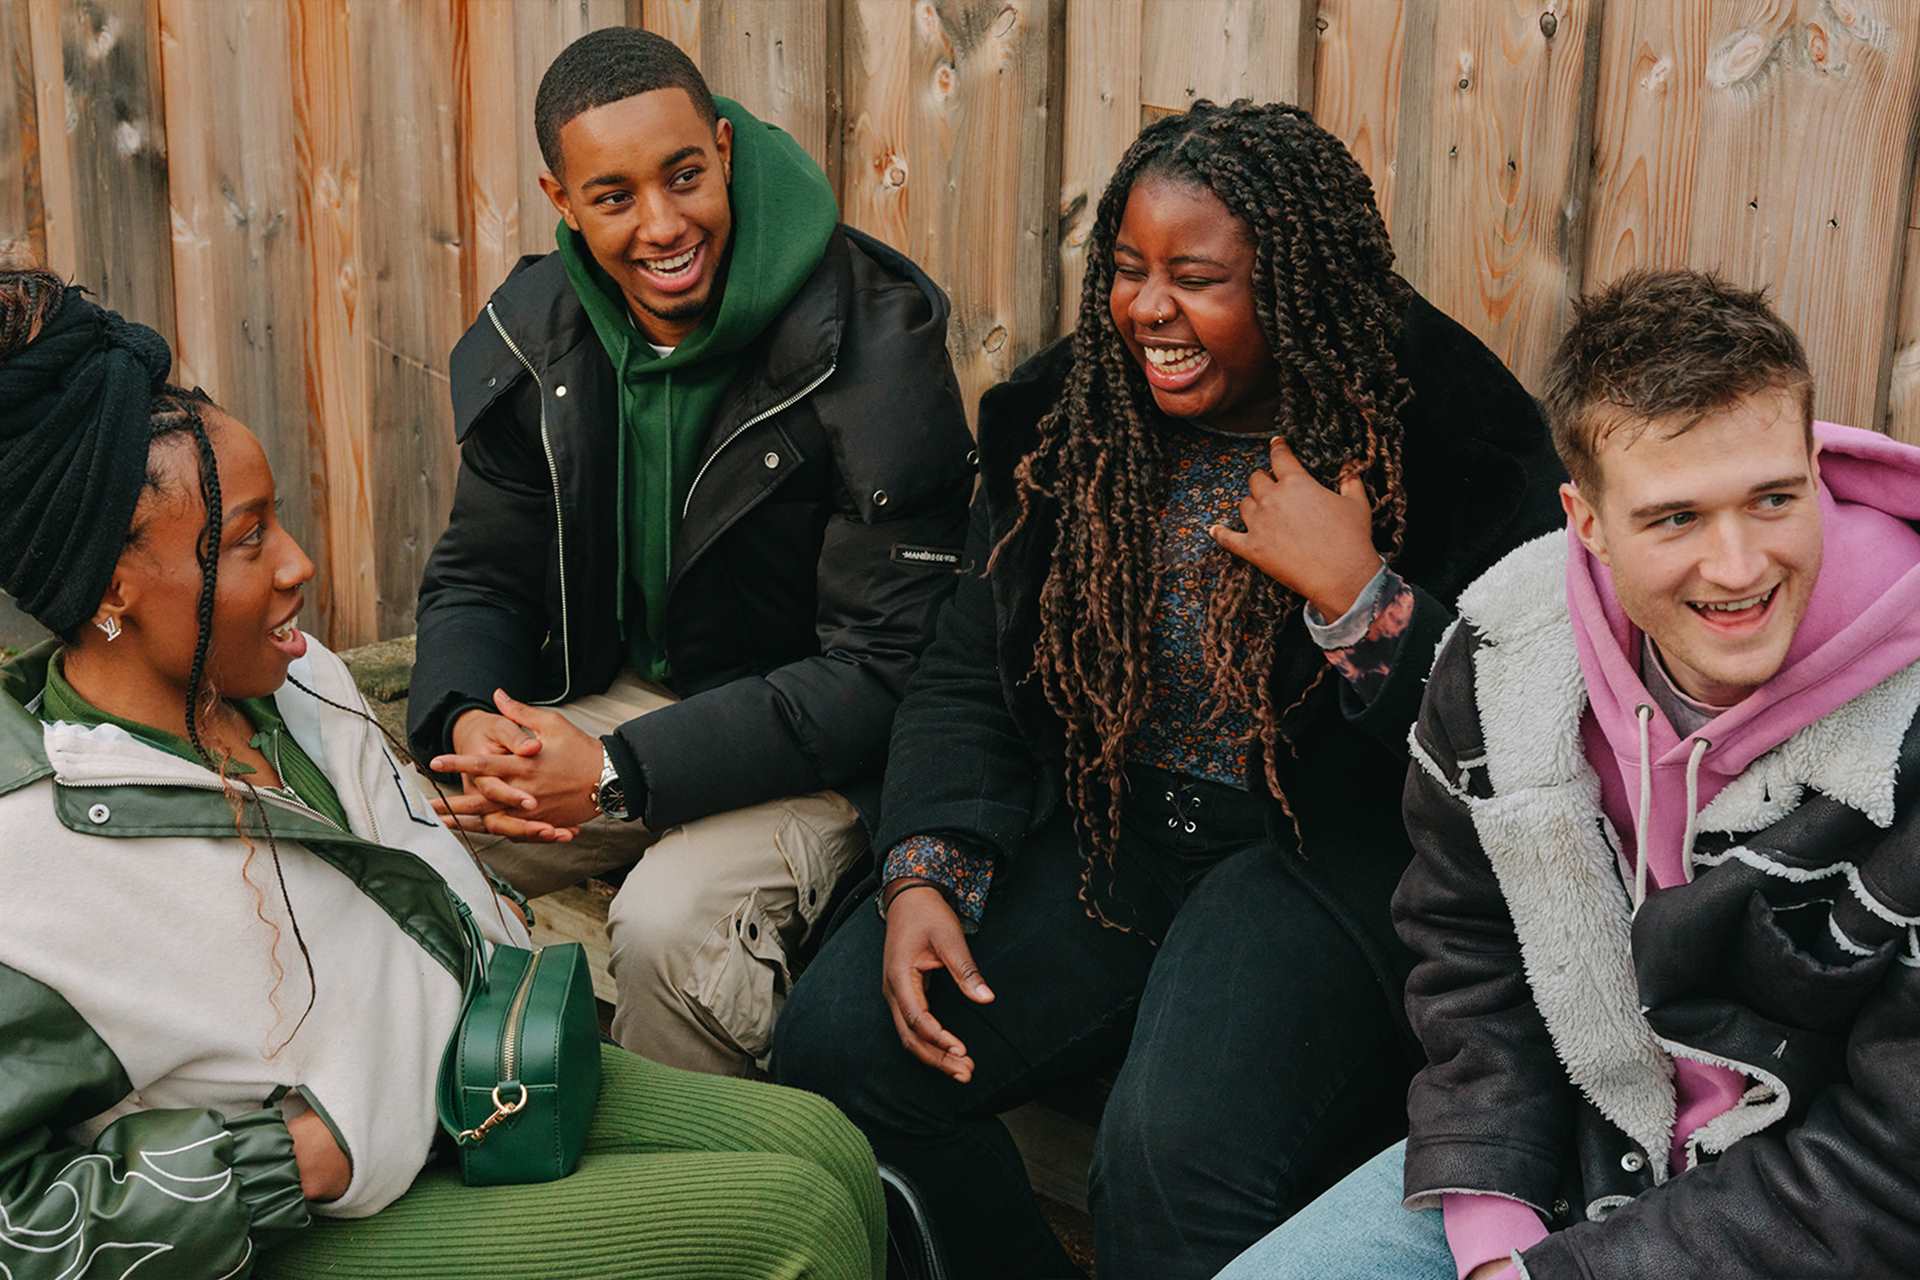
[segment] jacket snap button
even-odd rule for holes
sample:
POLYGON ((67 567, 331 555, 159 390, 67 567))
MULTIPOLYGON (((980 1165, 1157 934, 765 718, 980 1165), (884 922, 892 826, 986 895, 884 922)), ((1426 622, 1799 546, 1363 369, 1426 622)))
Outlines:
POLYGON ((486 382, 486 386, 489 388, 497 387, 498 377, 489 377, 486 382))
POLYGON ((567 387, 564 384, 556 386, 554 394, 556 398, 564 398, 567 394, 567 387))
POLYGON ((777 452, 769 451, 764 456, 763 461, 766 468, 770 469, 774 469, 778 467, 780 460, 777 452))
POLYGON ((106 804, 96 803, 89 808, 87 815, 90 821, 96 825, 106 824, 109 820, 112 813, 106 804))
POLYGON ((1630 1151, 1621 1157, 1620 1166, 1626 1172, 1636 1174, 1642 1171, 1646 1166, 1646 1158, 1639 1153, 1634 1151, 1630 1151))
POLYGON ((876 490, 872 496, 872 501, 876 507, 883 507, 888 504, 889 498, 885 490, 876 490))
POLYGON ((1568 1201, 1564 1199, 1559 1199, 1554 1202, 1552 1206, 1552 1212, 1554 1216, 1563 1218, 1569 1215, 1571 1211, 1571 1207, 1568 1201))

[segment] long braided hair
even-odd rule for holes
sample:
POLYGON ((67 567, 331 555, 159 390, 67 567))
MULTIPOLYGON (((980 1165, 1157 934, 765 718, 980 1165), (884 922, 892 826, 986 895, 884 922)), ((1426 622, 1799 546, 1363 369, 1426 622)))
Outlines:
MULTIPOLYGON (((1254 243, 1253 292, 1257 319, 1278 373, 1279 406, 1272 433, 1284 437, 1308 473, 1330 487, 1357 474, 1372 504, 1374 542, 1390 558, 1399 552, 1405 526, 1400 411, 1411 394, 1392 353, 1411 288, 1392 270, 1393 252, 1367 176, 1341 142, 1297 106, 1197 101, 1188 112, 1150 123, 1127 151, 1102 196, 1088 242, 1088 262, 1072 344, 1072 365, 1060 398, 1038 425, 1038 445, 1016 467, 1017 518, 996 556, 1044 509, 1052 512, 1054 540, 1040 599, 1035 674, 1065 729, 1067 791, 1088 853, 1079 896, 1097 918, 1110 924, 1088 892, 1095 856, 1113 862, 1124 802, 1125 744, 1152 704, 1147 655, 1163 572, 1158 553, 1166 423, 1110 315, 1114 245, 1129 194, 1137 182, 1159 180, 1199 186, 1226 205, 1254 243)), ((1279 637, 1303 604, 1297 595, 1237 557, 1217 548, 1201 645, 1216 716, 1244 711, 1255 724, 1268 787, 1284 806, 1276 764, 1285 719, 1319 686, 1326 664, 1288 708, 1276 707, 1273 675, 1279 637)))
MULTIPOLYGON (((205 390, 168 384, 155 393, 148 413, 148 462, 141 495, 163 492, 167 482, 166 471, 153 456, 154 446, 183 439, 194 449, 199 495, 205 518, 194 549, 201 579, 197 602, 196 641, 186 689, 185 721, 189 742, 202 761, 221 778, 223 792, 233 810, 236 832, 247 851, 240 873, 253 896, 256 916, 273 934, 269 953, 274 978, 268 1001, 280 1020, 279 994, 286 974, 278 956, 281 928, 266 914, 266 897, 249 872, 258 849, 245 823, 245 803, 229 782, 230 752, 215 756, 203 739, 203 722, 215 711, 221 696, 209 675, 224 509, 217 459, 207 426, 206 412, 219 410, 205 390)), ((59 276, 40 270, 0 272, 0 354, 25 346, 60 306, 69 287, 59 276)), ((308 973, 310 995, 305 1009, 292 1031, 265 1055, 272 1058, 297 1035, 317 1000, 317 984, 311 955, 295 914, 265 806, 255 789, 242 779, 269 846, 280 894, 308 973)), ((141 544, 147 525, 137 512, 127 531, 123 550, 141 544)))

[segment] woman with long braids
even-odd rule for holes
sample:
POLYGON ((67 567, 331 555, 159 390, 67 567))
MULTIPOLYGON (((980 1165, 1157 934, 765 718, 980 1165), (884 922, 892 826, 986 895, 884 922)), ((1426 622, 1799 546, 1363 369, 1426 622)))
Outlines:
POLYGON ((1057 1276, 1075 1273, 1039 1211, 999 1113, 1124 1059, 1099 1127, 1090 1190, 1101 1279, 1206 1277, 1404 1127, 1403 1091, 1414 1057, 1399 1004, 1406 963, 1390 929, 1388 900, 1410 853, 1397 805, 1423 679, 1457 591, 1517 542, 1557 525, 1557 466, 1535 404, 1493 354, 1401 280, 1367 177, 1341 144, 1298 107, 1199 103, 1142 131, 1100 199, 1075 331, 985 395, 978 420, 982 474, 960 586, 897 716, 876 849, 885 849, 876 906, 851 915, 798 985, 776 1034, 778 1077, 837 1101, 921 1194, 954 1276, 1057 1276))
POLYGON ((873 1158, 858 1134, 824 1102, 772 1086, 678 1071, 605 1047, 602 1091, 579 1169, 554 1183, 468 1188, 436 1142, 436 1069, 458 1019, 470 947, 454 894, 490 943, 528 944, 520 905, 503 901, 384 745, 343 663, 297 627, 312 564, 276 517, 272 474, 259 441, 199 392, 167 385, 168 344, 43 272, 0 272, 0 586, 57 637, 0 667, 0 882, 8 890, 0 946, 0 1277, 302 1277, 872 1277, 884 1246, 884 1216, 873 1158))

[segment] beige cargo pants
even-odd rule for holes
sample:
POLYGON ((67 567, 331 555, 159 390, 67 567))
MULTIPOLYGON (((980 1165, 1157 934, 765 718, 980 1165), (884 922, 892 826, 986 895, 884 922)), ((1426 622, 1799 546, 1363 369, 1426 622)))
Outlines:
MULTIPOLYGON (((791 982, 791 959, 821 917, 835 883, 866 849, 866 834, 854 807, 836 792, 827 791, 780 799, 701 819, 656 834, 635 823, 596 818, 569 844, 480 839, 475 846, 497 873, 532 898, 618 867, 632 867, 609 908, 610 972, 618 991, 612 1034, 625 1048, 668 1065, 719 1074, 750 1075, 763 1067, 771 1046, 773 1025, 791 982)), ((670 694, 623 671, 608 690, 555 708, 581 729, 597 737, 676 700, 670 694)))

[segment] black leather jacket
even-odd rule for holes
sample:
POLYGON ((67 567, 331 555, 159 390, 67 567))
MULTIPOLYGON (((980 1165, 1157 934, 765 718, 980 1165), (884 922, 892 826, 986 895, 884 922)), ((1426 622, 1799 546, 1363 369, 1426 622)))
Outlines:
MULTIPOLYGON (((717 410, 676 533, 664 638, 680 703, 625 724, 610 747, 631 791, 648 797, 641 817, 655 830, 786 794, 836 786, 872 803, 897 702, 954 579, 975 457, 946 347, 948 300, 901 254, 843 226, 808 283, 760 338, 717 410)), ((615 373, 555 254, 523 260, 454 349, 449 370, 461 461, 450 524, 426 564, 408 731, 421 758, 445 750, 451 718, 501 687, 524 700, 555 704, 607 689, 626 656, 617 621, 616 440, 618 413, 615 373)))
POLYGON ((1920 962, 1912 928, 1920 908, 1920 667, 1895 675, 1749 765, 1702 816, 1689 882, 1654 893, 1634 916, 1620 868, 1619 845, 1579 741, 1586 700, 1565 603, 1563 534, 1519 550, 1461 597, 1461 626, 1439 655, 1415 733, 1404 807, 1416 854, 1393 903, 1400 934, 1419 957, 1408 987, 1409 1014, 1430 1062, 1412 1083, 1405 1185, 1411 1204, 1434 1206, 1445 1191, 1487 1191, 1532 1205, 1554 1231, 1522 1256, 1530 1280, 1827 1280, 1912 1277, 1920 1268, 1920 962), (1670 1053, 1738 1069, 1755 1083, 1741 1103, 1701 1131, 1691 1171, 1668 1171, 1675 1098, 1670 1053))

